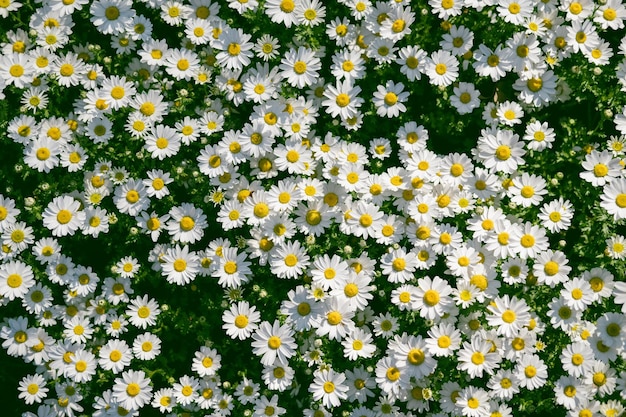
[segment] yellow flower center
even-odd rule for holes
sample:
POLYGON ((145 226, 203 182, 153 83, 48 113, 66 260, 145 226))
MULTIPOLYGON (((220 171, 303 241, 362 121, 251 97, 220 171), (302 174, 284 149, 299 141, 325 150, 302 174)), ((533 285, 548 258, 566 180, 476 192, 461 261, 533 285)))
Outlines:
POLYGON ((336 99, 336 103, 338 106, 343 108, 344 107, 348 106, 350 103, 350 99, 349 95, 344 93, 341 93, 337 95, 336 99))
POLYGON ((427 305, 432 307, 439 303, 440 297, 439 293, 435 290, 431 289, 425 292, 423 298, 423 302, 427 305))
POLYGON ((545 264, 544 268, 544 272, 549 276, 553 276, 557 274, 559 270, 559 266, 557 262, 551 261, 550 261, 545 264))
POLYGON ((271 336, 268 340, 268 346, 269 348, 274 350, 278 349, 281 345, 282 343, 280 338, 276 336, 271 336))
POLYGON ((384 97, 384 103, 388 106, 392 106, 397 103, 398 99, 397 95, 396 94, 392 92, 388 92, 384 97))
POLYGON ((525 248, 529 248, 533 246, 535 242, 535 238, 531 235, 530 234, 526 234, 524 235, 523 235, 520 241, 521 245, 525 248))
POLYGON ((413 365, 417 366, 421 364, 425 361, 425 356, 424 352, 420 349, 416 348, 410 350, 407 356, 407 361, 413 365))
POLYGON ((502 313, 502 319, 505 323, 509 323, 509 324, 514 322, 516 318, 516 314, 514 311, 510 310, 507 310, 502 313))
POLYGON ((329 324, 335 326, 341 323, 342 319, 342 315, 338 312, 336 311, 332 311, 327 314, 327 320, 329 324))

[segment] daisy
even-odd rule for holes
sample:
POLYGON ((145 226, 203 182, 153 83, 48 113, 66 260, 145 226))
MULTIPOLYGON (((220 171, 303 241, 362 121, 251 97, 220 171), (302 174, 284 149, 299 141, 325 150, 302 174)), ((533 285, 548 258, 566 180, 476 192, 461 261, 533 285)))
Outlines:
POLYGON ((48 173, 52 169, 59 165, 59 160, 58 156, 61 148, 57 142, 47 137, 41 137, 31 142, 28 146, 24 148, 24 162, 31 168, 35 169, 40 172, 48 173))
POLYGON ((302 248, 299 241, 289 241, 277 247, 271 255, 271 259, 270 264, 272 268, 272 272, 280 278, 284 278, 291 279, 296 278, 302 274, 310 262, 309 257, 304 248, 302 248))
POLYGON ((604 186, 600 204, 609 214, 613 215, 614 220, 617 221, 626 217, 626 179, 622 178, 619 178, 612 181, 608 184, 604 186))
POLYGON ((605 241, 607 245, 606 251, 611 258, 616 259, 624 259, 626 256, 626 250, 625 252, 626 244, 626 240, 623 236, 619 235, 615 235, 605 241))
POLYGON ((599 360, 595 360, 586 374, 584 378, 583 383, 590 388, 592 394, 596 393, 600 395, 610 395, 615 391, 617 379, 615 370, 610 367, 610 365, 599 360))
POLYGON ((533 272, 539 283, 544 283, 553 288, 556 284, 568 281, 568 274, 572 268, 566 265, 568 261, 563 253, 559 251, 553 252, 552 250, 548 250, 537 255, 535 263, 533 267, 533 272))
POLYGON ((33 77, 35 69, 33 63, 27 54, 20 54, 15 52, 13 53, 0 56, 0 74, 5 81, 6 86, 13 85, 17 88, 21 89, 26 87, 27 83, 30 83, 33 77))
POLYGON ((79 210, 80 202, 69 196, 55 197, 47 206, 43 214, 43 224, 51 231, 54 236, 59 236, 73 235, 82 225, 85 219, 85 213, 79 210))
POLYGON ((128 410, 137 410, 150 401, 152 391, 151 380, 147 377, 143 371, 130 370, 123 373, 121 377, 115 379, 113 387, 113 398, 123 407, 128 410))
POLYGON ((35 286, 34 274, 32 268, 26 264, 20 261, 8 261, 0 265, 0 295, 7 298, 10 301, 16 298, 23 298, 34 284, 35 286))
POLYGON ((229 310, 224 312, 222 318, 223 323, 222 328, 226 331, 227 335, 234 339, 236 338, 242 340, 249 338, 253 331, 255 331, 258 327, 258 323, 260 320, 260 314, 253 305, 251 308, 248 302, 242 301, 235 305, 231 305, 229 310))
POLYGON ((359 52, 346 48, 335 53, 332 58, 331 72, 337 80, 344 79, 349 82, 353 82, 364 77, 365 71, 364 61, 359 52))
POLYGON ((519 92, 519 99, 527 104, 532 104, 536 107, 540 107, 554 101, 556 97, 556 89, 558 78, 551 69, 543 71, 530 71, 528 75, 525 75, 517 79, 512 87, 519 92))
POLYGON ((352 209, 347 220, 347 225, 350 229, 351 234, 366 239, 370 236, 374 236, 376 231, 382 227, 381 223, 384 214, 376 205, 363 201, 359 201, 352 209))
POLYGON ((27 375, 21 379, 18 389, 19 393, 18 398, 23 399, 25 404, 29 405, 35 403, 41 403, 46 397, 49 390, 46 386, 46 380, 39 374, 35 374, 31 375, 27 375))
POLYGON ((523 356, 518 360, 514 370, 514 375, 518 378, 520 387, 532 390, 542 387, 545 383, 548 376, 548 368, 540 357, 535 354, 529 354, 523 356))
POLYGON ((340 301, 345 301, 353 310, 363 310, 368 304, 368 303, 373 297, 373 295, 369 293, 374 289, 370 285, 371 279, 364 275, 351 274, 348 278, 339 280, 337 287, 331 291, 330 295, 334 297, 338 297, 340 301))
POLYGON ((261 322, 260 326, 255 331, 252 336, 253 341, 252 344, 254 354, 261 357, 260 361, 264 365, 269 366, 277 364, 287 365, 288 361, 295 353, 296 344, 293 335, 293 329, 288 325, 281 325, 277 320, 272 324, 266 321, 261 322))
POLYGON ((490 313, 487 317, 488 324, 497 328, 498 333, 507 337, 512 337, 520 331, 522 327, 528 325, 530 321, 529 307, 522 298, 522 301, 516 297, 510 297, 506 294, 502 297, 496 297, 487 308, 490 313))
POLYGON ((428 338, 425 339, 425 345, 430 354, 434 356, 451 356, 454 352, 460 348, 461 342, 461 333, 454 325, 447 323, 442 323, 431 327, 428 331, 428 338))
POLYGON ((471 386, 462 389, 458 392, 458 396, 455 401, 457 413, 460 408, 461 415, 469 417, 481 417, 490 413, 490 397, 488 392, 478 387, 471 386))
POLYGON ((345 383, 347 377, 342 373, 338 373, 331 368, 326 370, 318 370, 314 372, 314 377, 313 382, 309 387, 309 392, 311 392, 314 400, 321 400, 324 406, 329 408, 341 405, 341 400, 345 400, 347 396, 348 387, 345 383))
POLYGON ((126 28, 131 27, 135 12, 132 8, 132 3, 122 0, 99 0, 91 4, 89 11, 91 16, 90 20, 99 31, 104 34, 121 34, 126 28))
POLYGON ((431 356, 426 348, 425 342, 421 336, 407 336, 405 332, 401 337, 395 337, 392 349, 395 364, 400 371, 402 375, 419 379, 426 377, 434 371, 437 365, 436 360, 431 356))
POLYGON ((413 273, 417 266, 417 260, 414 252, 406 252, 403 248, 399 248, 388 253, 381 258, 382 273, 387 276, 388 281, 394 283, 403 283, 413 278, 413 273))
POLYGON ((397 331, 399 329, 398 320, 392 316, 389 312, 385 314, 382 314, 375 318, 372 322, 374 329, 373 331, 376 336, 381 336, 385 338, 389 338, 393 336, 397 331))
POLYGON ((401 66, 400 69, 401 73, 406 75, 407 79, 410 81, 420 80, 422 74, 424 74, 426 70, 427 58, 427 53, 417 46, 406 46, 399 49, 395 63, 401 66))
POLYGON ((156 300, 149 298, 146 294, 142 297, 137 297, 131 301, 125 313, 129 316, 129 321, 138 328, 144 329, 148 326, 154 326, 156 323, 156 317, 160 314, 161 310, 156 300))
MULTIPOLYGON (((273 37, 269 34, 264 34, 257 41, 253 48, 253 50, 258 58, 262 59, 266 62, 275 58, 279 55, 279 50, 280 46, 277 39, 273 37)), ((266 11, 267 9, 267 2, 266 4, 266 11)))
POLYGON ((554 129, 549 127, 547 122, 533 121, 526 126, 525 132, 523 139, 528 142, 527 147, 530 149, 540 151, 552 147, 552 142, 555 140, 554 129))
POLYGON ((523 143, 519 141, 519 136, 511 131, 498 129, 494 133, 493 131, 483 130, 478 145, 478 156, 481 160, 486 168, 498 172, 510 174, 516 171, 519 165, 524 164, 523 156, 526 152, 523 148, 523 143))
POLYGON ((598 23, 603 30, 609 29, 620 29, 624 28, 624 21, 626 18, 626 8, 623 3, 617 0, 610 0, 595 10, 593 22, 598 23))
POLYGON ((458 354, 460 364, 459 369, 466 371, 471 378, 482 377, 484 372, 493 376, 494 369, 498 368, 501 357, 497 352, 492 352, 492 343, 477 335, 472 338, 470 342, 463 342, 463 346, 458 354))
POLYGON ((467 114, 472 112, 476 108, 480 106, 480 91, 476 89, 472 83, 460 82, 453 90, 454 95, 450 97, 450 104, 455 107, 459 114, 467 114))
POLYGON ((575 342, 567 345, 562 351, 560 358, 563 368, 569 375, 576 377, 587 375, 593 364, 594 356, 593 351, 587 342, 580 341, 582 342, 575 342))
POLYGON ((296 50, 292 49, 287 52, 282 60, 280 65, 281 75, 288 83, 294 87, 303 88, 312 84, 317 76, 318 72, 321 68, 321 60, 315 55, 315 51, 304 47, 300 47, 296 50))
POLYGON ((580 177, 595 186, 604 186, 619 176, 622 168, 619 162, 619 158, 615 158, 611 152, 607 150, 600 152, 593 150, 588 154, 586 155, 582 165, 586 171, 579 173, 580 177))
POLYGON ((432 8, 433 13, 436 13, 439 18, 445 20, 452 16, 456 16, 461 14, 461 9, 464 2, 452 0, 429 0, 429 4, 432 8))
POLYGON ((349 278, 348 263, 337 255, 331 257, 327 254, 325 254, 315 258, 313 262, 312 267, 309 272, 312 278, 313 282, 321 286, 324 290, 341 288, 340 285, 340 281, 349 278))
POLYGON ((230 29, 225 31, 212 46, 219 51, 216 56, 217 62, 219 65, 232 70, 239 70, 250 64, 250 60, 253 56, 252 48, 253 44, 249 42, 252 36, 239 29, 230 29))
POLYGON ((195 279, 200 267, 198 256, 193 251, 189 252, 189 246, 186 245, 181 248, 179 245, 167 249, 161 260, 162 262, 162 274, 170 284, 185 285, 189 283, 195 279))
POLYGON ((292 0, 268 0, 265 4, 264 12, 269 16, 272 22, 285 25, 285 27, 289 28, 298 21, 295 12, 296 2, 292 0))
POLYGON ((192 243, 196 242, 202 238, 204 234, 204 230, 208 225, 206 216, 202 210, 189 203, 183 203, 179 206, 175 206, 169 211, 170 219, 167 223, 166 226, 170 235, 173 239, 182 243, 192 243))
POLYGON ((453 301, 449 296, 452 292, 452 288, 446 282, 437 276, 432 279, 428 276, 418 279, 418 288, 416 292, 416 299, 413 307, 420 312, 420 316, 431 320, 435 320, 442 317, 445 312, 451 307, 453 301))
MULTIPOLYGON (((163 59, 163 63, 165 67, 166 72, 177 80, 183 80, 190 81, 199 68, 200 64, 200 60, 198 56, 195 52, 185 49, 170 49, 163 59)), ((154 50, 153 52, 150 54, 154 54, 154 50)))
POLYGON ((82 349, 78 349, 71 358, 71 365, 68 366, 67 377, 77 383, 88 382, 91 380, 96 373, 97 363, 94 354, 88 351, 82 349))
POLYGON ((447 86, 453 83, 458 76, 458 68, 459 64, 457 59, 449 52, 444 50, 440 50, 433 53, 431 57, 427 62, 426 73, 430 79, 431 84, 438 86, 447 86))
POLYGON ((156 125, 151 128, 148 134, 144 137, 145 141, 145 149, 150 152, 152 158, 161 160, 176 155, 180 149, 181 143, 179 136, 176 130, 168 126, 162 125, 156 125))
POLYGON ((275 162, 274 160, 277 170, 286 171, 291 174, 303 174, 311 164, 313 161, 311 152, 301 141, 293 139, 288 139, 284 145, 280 144, 274 148, 274 153, 276 157, 275 162))
POLYGON ((255 411, 254 416, 278 416, 283 415, 286 411, 286 409, 278 405, 278 396, 274 394, 270 400, 264 395, 256 400, 255 405, 255 411))
POLYGON ((61 166, 67 168, 68 172, 77 172, 83 169, 84 166, 89 158, 87 154, 86 150, 79 145, 73 144, 69 144, 61 148, 59 157, 61 166))
POLYGON ((281 313, 287 315, 287 321, 291 323, 296 331, 307 330, 311 328, 313 322, 322 311, 322 307, 321 304, 315 302, 315 299, 311 296, 306 288, 302 286, 298 286, 295 290, 290 290, 287 295, 287 299, 281 303, 281 313))
POLYGON ((329 298, 324 307, 324 311, 320 315, 316 321, 316 335, 323 336, 328 335, 329 340, 340 340, 353 329, 354 325, 352 319, 355 313, 348 304, 340 303, 336 298, 329 298))
POLYGON ((396 117, 402 112, 406 112, 406 107, 403 103, 409 99, 409 93, 404 91, 404 85, 401 83, 395 83, 392 81, 388 81, 385 86, 379 85, 377 88, 377 92, 374 93, 374 98, 373 102, 377 109, 377 113, 379 116, 396 117))
POLYGON ((583 381, 579 379, 569 376, 561 376, 555 383, 554 390, 556 403, 564 406, 565 408, 570 409, 574 408, 577 404, 589 395, 589 388, 587 385, 583 385, 583 381))
POLYGON ((618 313, 605 313, 596 321, 596 335, 599 336, 603 344, 607 346, 619 348, 626 339, 626 316, 618 313))
POLYGON ((542 220, 542 225, 553 233, 557 233, 564 230, 567 230, 571 224, 574 212, 571 202, 560 197, 558 200, 554 200, 543 205, 537 217, 542 220))
POLYGON ((376 347, 373 343, 373 338, 370 332, 359 328, 354 328, 344 339, 341 343, 343 347, 344 356, 350 360, 354 361, 360 358, 371 358, 374 354, 376 350, 376 347))
POLYGON ((346 80, 343 81, 337 81, 335 86, 327 85, 323 95, 327 98, 320 103, 327 108, 327 110, 332 117, 340 116, 343 119, 347 119, 356 115, 360 106, 364 103, 364 99, 357 96, 361 91, 360 86, 355 86, 346 80))
POLYGON ((42 314, 52 306, 52 301, 53 299, 51 290, 40 283, 37 283, 29 288, 28 292, 24 296, 22 300, 22 304, 27 311, 32 314, 42 314))
POLYGON ((237 385, 234 396, 244 405, 254 403, 259 396, 259 391, 260 385, 249 379, 244 376, 242 381, 237 385))
POLYGON ((512 187, 509 190, 513 196, 510 200, 516 204, 520 204, 524 207, 529 207, 533 205, 538 205, 543 199, 543 195, 547 194, 546 185, 546 181, 541 177, 533 174, 523 173, 520 177, 514 178, 512 187))
POLYGON ((117 207, 120 212, 134 216, 138 214, 142 211, 147 208, 150 202, 146 194, 145 187, 142 181, 137 179, 130 179, 124 184, 115 189, 114 201, 117 207))
POLYGON ((149 213, 144 211, 143 210, 137 218, 137 226, 141 228, 144 232, 150 235, 153 242, 157 241, 160 234, 163 229, 163 225, 165 225, 171 216, 168 214, 161 216, 154 212, 149 213))
POLYGON ((151 333, 147 332, 137 336, 133 342, 132 350, 134 357, 140 360, 151 360, 155 358, 160 354, 161 350, 161 340, 156 336, 151 333))
POLYGON ((262 374, 263 381, 269 389, 281 392, 285 391, 292 383, 295 376, 295 371, 286 364, 278 363, 276 364, 265 367, 262 374))

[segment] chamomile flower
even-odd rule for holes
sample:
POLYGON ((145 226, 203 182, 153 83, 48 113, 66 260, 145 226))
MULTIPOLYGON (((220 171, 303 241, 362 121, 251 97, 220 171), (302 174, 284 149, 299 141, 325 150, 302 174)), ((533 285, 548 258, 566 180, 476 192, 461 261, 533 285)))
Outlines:
POLYGON ((376 107, 378 116, 395 117, 406 111, 406 107, 403 103, 409 99, 409 92, 404 91, 404 85, 401 83, 395 83, 392 81, 387 81, 386 86, 379 85, 376 92, 374 94, 374 98, 373 102, 376 107))
POLYGON ((251 36, 240 29, 230 29, 225 31, 212 46, 219 51, 216 56, 218 64, 232 70, 239 70, 248 65, 253 55, 252 49, 254 45, 250 42, 251 36))
POLYGON ((342 373, 338 373, 331 368, 327 370, 319 370, 314 373, 314 379, 312 383, 309 387, 309 392, 311 392, 314 400, 321 400, 323 405, 328 408, 335 407, 341 405, 341 401, 347 398, 348 387, 345 383, 347 377, 342 373))
POLYGON ((126 28, 131 27, 133 19, 135 15, 135 11, 132 7, 132 3, 124 0, 99 0, 91 4, 89 11, 91 16, 90 20, 101 34, 118 34, 123 33, 126 28))
POLYGON ((431 320, 435 320, 442 317, 445 312, 453 305, 453 301, 450 296, 452 289, 446 282, 437 276, 432 279, 427 276, 418 280, 418 288, 416 292, 416 299, 414 305, 414 309, 420 312, 420 316, 431 320))
MULTIPOLYGON (((431 84, 438 86, 447 86, 453 83, 457 78, 459 73, 458 72, 459 63, 456 57, 455 57, 449 52, 444 50, 440 50, 433 53, 427 63, 426 73, 430 80, 431 84)), ((452 0, 444 0, 447 1, 454 1, 452 0)))
POLYGON ((221 326, 231 338, 243 340, 247 339, 258 327, 258 323, 260 320, 260 314, 254 306, 250 306, 248 302, 242 301, 235 304, 231 305, 229 310, 228 310, 223 313, 222 320, 225 323, 221 326))
POLYGON ((170 284, 185 285, 189 283, 195 279, 200 267, 198 256, 193 251, 189 252, 189 246, 186 245, 181 248, 181 247, 177 245, 174 247, 168 248, 162 258, 162 274, 170 284))
POLYGON ((487 308, 490 313, 486 318, 489 324, 497 328, 498 333, 508 337, 513 337, 524 326, 528 325, 530 321, 530 309, 524 300, 521 300, 516 297, 510 297, 505 295, 502 297, 496 297, 493 301, 487 308))
POLYGON ((346 336, 342 342, 343 349, 345 357, 353 361, 359 358, 371 358, 376 350, 376 347, 373 343, 373 338, 371 332, 360 328, 356 328, 346 336))
POLYGON ((46 397, 49 390, 46 386, 46 380, 41 374, 34 374, 32 375, 27 375, 21 379, 18 389, 19 393, 18 398, 23 399, 25 404, 29 405, 35 403, 41 403, 46 397))
POLYGON ((321 102, 322 106, 327 107, 327 110, 332 117, 340 116, 344 120, 353 117, 357 114, 359 108, 364 102, 363 98, 357 96, 361 92, 361 88, 352 84, 350 81, 345 80, 343 81, 337 81, 336 86, 328 85, 326 87, 323 94, 326 99, 321 102))
POLYGON ((260 362, 264 365, 269 366, 279 364, 286 365, 291 357, 295 354, 295 349, 297 346, 293 337, 294 332, 290 325, 281 325, 276 319, 273 324, 263 320, 252 336, 253 341, 252 344, 254 354, 261 357, 260 362))
POLYGON ((128 410, 137 410, 150 401, 152 392, 151 379, 146 377, 143 371, 130 370, 123 373, 121 378, 116 378, 113 387, 113 398, 123 407, 128 410))
POLYGON ((0 295, 7 298, 10 301, 16 298, 23 298, 34 284, 35 286, 34 274, 32 268, 26 264, 20 261, 9 261, 0 265, 0 295))
POLYGON ((183 203, 179 206, 174 207, 169 211, 170 218, 166 225, 169 233, 173 239, 182 243, 193 243, 201 239, 204 234, 204 230, 208 225, 206 216, 202 210, 189 203, 183 203))
POLYGON ((534 175, 535 174, 522 173, 522 175, 513 179, 513 185, 509 190, 513 196, 511 201, 524 207, 528 207, 540 204, 543 198, 543 195, 547 194, 546 186, 547 184, 545 180, 540 176, 534 175))
POLYGON ((61 197, 55 197, 48 205, 44 211, 43 216, 43 224, 52 232, 53 236, 61 237, 59 236, 73 235, 82 225, 85 219, 85 213, 79 210, 80 206, 80 202, 69 196, 63 196, 61 197))
POLYGON ((463 2, 456 0, 429 0, 429 4, 432 8, 433 13, 436 13, 439 18, 445 20, 451 17, 461 14, 461 9, 463 5, 463 2))
POLYGON ((600 206, 606 210, 611 215, 612 215, 615 221, 626 218, 626 178, 619 178, 612 181, 608 184, 604 186, 601 198, 600 206))
POLYGON ((155 358, 160 354, 161 350, 161 340, 155 335, 149 332, 144 333, 139 335, 134 339, 132 348, 132 352, 135 358, 142 360, 151 360, 155 358))
POLYGON ((442 323, 431 327, 428 331, 428 338, 425 339, 425 345, 430 354, 434 356, 451 356, 454 352, 460 348, 461 342, 461 333, 454 325, 447 323, 442 323))
POLYGON ((555 139, 554 129, 549 127, 548 122, 533 121, 526 126, 525 133, 523 137, 524 140, 528 141, 527 145, 528 149, 539 151, 552 148, 552 144, 555 139))
POLYGON ((265 4, 264 11, 270 18, 272 22, 285 25, 285 27, 289 28, 297 22, 297 19, 295 11, 296 5, 296 1, 290 0, 268 0, 265 4))
POLYGON ((129 321, 138 328, 144 329, 148 326, 152 326, 156 324, 156 319, 160 313, 161 309, 155 299, 150 299, 146 294, 142 297, 137 297, 131 301, 125 313, 129 316, 129 321))
POLYGON ((518 378, 520 387, 532 390, 539 388, 545 384, 548 376, 548 368, 541 358, 535 354, 529 354, 521 357, 517 362, 514 372, 515 376, 518 378))
POLYGON ((413 45, 414 46, 406 46, 400 49, 397 54, 396 63, 401 66, 400 69, 401 73, 406 75, 407 79, 410 81, 420 80, 422 75, 426 72, 427 57, 427 53, 417 46, 413 45))

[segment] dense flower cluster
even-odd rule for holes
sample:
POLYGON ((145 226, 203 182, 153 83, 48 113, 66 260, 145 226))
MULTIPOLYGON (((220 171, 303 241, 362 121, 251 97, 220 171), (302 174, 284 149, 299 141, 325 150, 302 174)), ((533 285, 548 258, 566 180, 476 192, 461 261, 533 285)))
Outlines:
POLYGON ((620 0, 432 0, 426 1, 212 0, 46 0, 36 3, 0 0, 0 18, 16 26, 1 37, 0 94, 4 100, 3 143, 20 152, 15 166, 1 167, 5 190, 0 195, 0 299, 2 348, 29 366, 16 391, 29 410, 23 416, 136 416, 149 412, 165 415, 248 416, 509 416, 542 411, 535 391, 542 391, 552 412, 574 416, 620 416, 626 400, 626 284, 624 280, 626 197, 626 37, 622 37, 626 7, 620 0), (573 93, 595 88, 591 84, 575 85, 582 67, 603 78, 596 130, 575 130, 576 120, 552 118, 546 109, 576 103, 573 93), (167 335, 186 325, 198 330, 194 355, 172 364, 175 349, 167 335), (199 292, 201 317, 186 319, 173 294, 199 292), (82 249, 85 242, 98 242, 110 258, 91 266, 82 249), (472 144, 467 150, 441 134, 458 123, 472 144), (580 250, 567 239, 584 241, 580 250))

